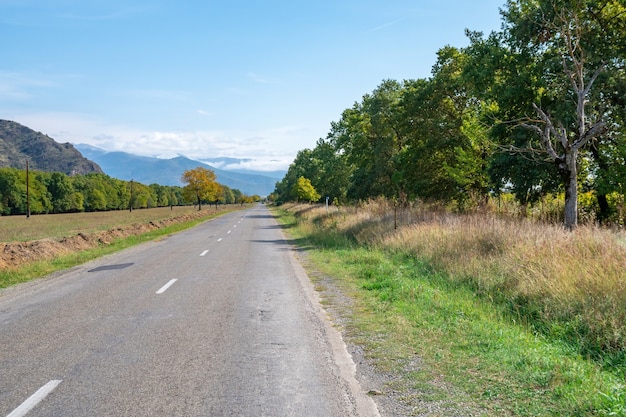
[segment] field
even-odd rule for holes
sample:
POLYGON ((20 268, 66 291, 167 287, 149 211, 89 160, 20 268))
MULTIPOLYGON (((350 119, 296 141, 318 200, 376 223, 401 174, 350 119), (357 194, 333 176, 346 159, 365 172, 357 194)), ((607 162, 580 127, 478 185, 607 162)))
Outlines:
MULTIPOLYGON (((25 216, 0 216, 0 242, 23 242, 49 238, 58 239, 82 233, 92 233, 98 231, 109 230, 135 223, 146 223, 174 218, 183 215, 195 215, 198 211, 196 206, 177 206, 172 208, 166 207, 150 209, 115 211, 73 213, 66 214, 32 215, 29 219, 25 216)), ((215 208, 208 206, 204 208, 204 213, 211 213, 215 208)))
MULTIPOLYGON (((524 220, 503 219, 491 214, 457 215, 413 208, 394 216, 393 208, 381 203, 327 210, 312 206, 282 206, 280 212, 288 231, 300 245, 306 245, 313 277, 320 270, 319 290, 338 286, 355 301, 346 320, 346 337, 364 345, 366 352, 383 371, 395 375, 386 390, 403 393, 397 398, 411 406, 407 409, 428 408, 434 403, 449 410, 415 415, 459 415, 452 411, 471 406, 463 415, 589 416, 626 416, 626 241, 624 233, 583 226, 572 234, 560 227, 524 220)), ((334 296, 328 291, 328 304, 333 307, 334 296)))
POLYGON ((243 208, 238 205, 218 206, 206 206, 200 211, 194 206, 123 211, 45 215, 10 217, 0 217, 0 288, 43 276, 60 269, 67 268, 105 254, 166 234, 178 231, 226 212, 243 208))

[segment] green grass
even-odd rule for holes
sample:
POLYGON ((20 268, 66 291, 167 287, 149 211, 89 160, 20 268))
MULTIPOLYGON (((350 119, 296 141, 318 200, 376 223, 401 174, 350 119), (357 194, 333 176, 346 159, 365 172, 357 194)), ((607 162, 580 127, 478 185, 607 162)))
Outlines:
POLYGON ((280 216, 291 226, 287 232, 309 247, 308 254, 314 269, 330 277, 354 302, 348 315, 347 337, 364 348, 368 356, 382 372, 396 374, 396 379, 388 389, 405 391, 404 401, 419 408, 421 401, 439 402, 444 416, 457 409, 473 409, 473 415, 502 416, 626 416, 626 398, 621 374, 579 355, 577 348, 559 340, 550 339, 535 331, 523 321, 516 320, 505 307, 477 295, 473 288, 451 278, 428 261, 404 254, 358 245, 354 240, 281 211, 280 216), (417 359, 419 366, 411 366, 417 359))

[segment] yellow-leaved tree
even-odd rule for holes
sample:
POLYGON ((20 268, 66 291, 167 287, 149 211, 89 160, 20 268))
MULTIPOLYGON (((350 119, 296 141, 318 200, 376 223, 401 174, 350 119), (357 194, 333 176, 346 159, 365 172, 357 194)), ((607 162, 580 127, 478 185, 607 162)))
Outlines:
POLYGON ((297 181, 292 190, 293 194, 299 202, 301 200, 305 201, 314 202, 320 199, 320 195, 315 189, 310 180, 306 178, 301 176, 297 181))
POLYGON ((197 167, 197 168, 185 171, 181 177, 181 181, 187 184, 183 189, 183 194, 186 199, 191 201, 195 200, 198 205, 198 210, 201 210, 202 201, 215 201, 221 191, 221 186, 217 183, 215 173, 208 169, 201 167, 197 167))

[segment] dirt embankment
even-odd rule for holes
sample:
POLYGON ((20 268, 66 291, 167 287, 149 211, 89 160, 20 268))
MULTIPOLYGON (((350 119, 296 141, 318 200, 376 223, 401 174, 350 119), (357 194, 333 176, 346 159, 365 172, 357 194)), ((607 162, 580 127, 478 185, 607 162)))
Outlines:
POLYGON ((173 224, 192 220, 206 216, 207 212, 199 212, 195 214, 186 214, 162 220, 121 226, 115 229, 89 233, 79 233, 73 236, 65 237, 59 240, 49 239, 44 239, 26 242, 0 242, 0 270, 9 270, 33 262, 52 259, 59 256, 92 248, 102 245, 108 245, 121 238, 143 234, 152 230, 163 228, 173 224))

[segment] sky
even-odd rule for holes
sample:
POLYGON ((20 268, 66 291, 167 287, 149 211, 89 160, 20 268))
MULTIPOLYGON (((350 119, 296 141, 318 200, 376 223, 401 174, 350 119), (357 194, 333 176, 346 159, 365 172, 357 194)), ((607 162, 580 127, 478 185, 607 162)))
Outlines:
POLYGON ((266 171, 287 169, 299 150, 314 148, 318 139, 327 137, 332 122, 340 120, 341 114, 386 79, 404 80, 430 77, 437 51, 446 45, 463 47, 468 44, 464 29, 488 32, 501 29, 499 11, 505 0, 132 0, 0 0, 0 119, 16 121, 63 143, 88 144, 110 151, 123 151, 139 155, 167 158, 182 155, 195 160, 223 157, 246 159, 237 166, 223 166, 218 168, 243 168, 266 171))

